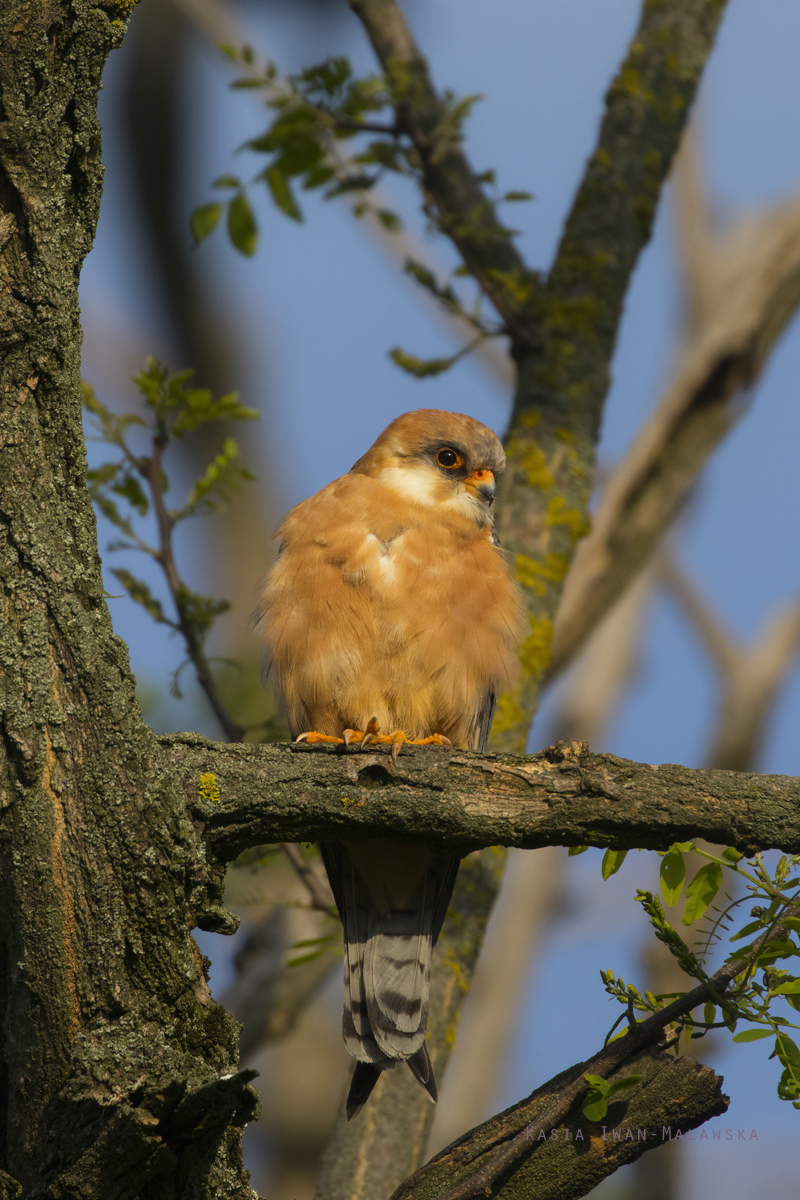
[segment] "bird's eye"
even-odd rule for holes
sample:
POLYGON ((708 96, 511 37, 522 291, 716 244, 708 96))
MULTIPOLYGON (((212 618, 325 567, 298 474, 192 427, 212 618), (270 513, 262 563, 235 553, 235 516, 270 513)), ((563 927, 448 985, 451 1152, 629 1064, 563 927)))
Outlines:
POLYGON ((451 470, 460 467, 463 463, 462 456, 454 450, 448 447, 443 447, 436 453, 436 460, 437 464, 446 469, 451 470))

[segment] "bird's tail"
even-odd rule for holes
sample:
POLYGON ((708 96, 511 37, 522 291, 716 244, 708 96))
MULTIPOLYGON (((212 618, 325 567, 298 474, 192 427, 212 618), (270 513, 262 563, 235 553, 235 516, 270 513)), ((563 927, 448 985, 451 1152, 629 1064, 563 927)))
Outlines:
POLYGON ((407 907, 381 912, 374 907, 360 878, 347 861, 347 853, 342 847, 329 845, 322 849, 344 925, 345 989, 343 1032, 348 1051, 358 1060, 347 1103, 348 1118, 359 1112, 378 1080, 381 1071, 405 1060, 432 1103, 438 1099, 436 1080, 425 1043, 428 1018, 431 962, 432 953, 451 895, 459 863, 458 857, 448 856, 434 861, 407 907))

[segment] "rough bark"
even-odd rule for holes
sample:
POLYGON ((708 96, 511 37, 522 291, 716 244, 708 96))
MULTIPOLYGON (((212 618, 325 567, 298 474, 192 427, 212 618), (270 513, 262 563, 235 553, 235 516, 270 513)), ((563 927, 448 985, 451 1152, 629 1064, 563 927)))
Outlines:
POLYGON ((591 1062, 579 1064, 551 1080, 520 1102, 449 1146, 395 1192, 391 1200, 436 1200, 466 1181, 521 1132, 528 1134, 527 1154, 482 1195, 533 1200, 570 1200, 587 1194, 609 1174, 681 1132, 681 1138, 706 1121, 727 1111, 728 1098, 721 1094, 722 1079, 710 1069, 687 1057, 677 1057, 661 1048, 649 1048, 632 1057, 623 1067, 604 1076, 610 1081, 636 1074, 640 1080, 617 1103, 612 1102, 602 1123, 589 1123, 578 1106, 554 1129, 540 1130, 533 1128, 553 1098, 572 1079, 592 1070, 591 1062))
POLYGON ((106 55, 120 42, 133 4, 77 0, 34 7, 25 0, 9 0, 0 14, 2 333, 0 352, 0 563, 4 616, 0 640, 0 842, 4 1085, 2 1093, 0 1167, 30 1197, 249 1197, 237 1128, 254 1115, 256 1098, 245 1075, 237 1074, 236 1026, 210 998, 201 957, 190 935, 196 901, 207 898, 208 879, 190 852, 193 830, 168 774, 153 775, 150 762, 160 747, 140 716, 125 645, 114 635, 104 598, 82 436, 77 285, 81 264, 92 243, 103 181, 96 99, 106 55))
POLYGON ((179 782, 197 820, 203 823, 203 839, 210 854, 221 861, 233 859, 246 846, 283 840, 362 840, 386 835, 465 851, 496 844, 530 849, 553 844, 665 850, 673 843, 697 836, 750 853, 769 848, 800 853, 800 782, 798 778, 636 763, 610 755, 589 753, 585 742, 564 742, 531 756, 484 754, 436 748, 406 748, 394 767, 389 756, 300 745, 224 746, 195 735, 181 734, 162 737, 168 776, 179 782), (200 796, 200 778, 212 774, 219 800, 200 796))

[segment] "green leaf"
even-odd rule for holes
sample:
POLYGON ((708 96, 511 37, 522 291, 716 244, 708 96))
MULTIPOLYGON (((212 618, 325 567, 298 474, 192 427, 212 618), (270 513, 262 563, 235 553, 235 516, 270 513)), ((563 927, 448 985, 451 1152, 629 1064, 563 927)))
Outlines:
POLYGON ((228 611, 231 604, 225 600, 218 600, 193 592, 182 584, 177 593, 176 598, 183 623, 191 627, 200 642, 204 640, 216 617, 228 611))
POLYGON ((196 245, 201 244, 215 229, 220 219, 224 206, 220 203, 209 203, 194 210, 190 219, 190 228, 196 245))
POLYGON ((775 990, 775 994, 784 995, 798 993, 800 993, 800 979, 795 979, 782 984, 775 990))
POLYGON ((246 256, 252 256, 255 252, 257 246, 258 234, 254 215, 250 203, 244 194, 240 193, 231 201, 228 211, 228 234, 233 245, 241 253, 246 256))
POLYGON ((143 516, 147 515, 149 508, 149 502, 138 479, 132 473, 126 473, 123 477, 112 485, 112 491, 128 500, 132 507, 143 516))
POLYGON ((592 1122, 599 1122, 605 1117, 607 1110, 607 1102, 604 1096, 599 1094, 595 1091, 591 1091, 582 1104, 582 1110, 585 1117, 592 1122))
POLYGON ((714 1023, 716 1012, 716 1007, 714 1003, 709 1001, 704 1005, 704 1021, 708 1024, 714 1023))
POLYGON ((622 865, 627 854, 627 850, 616 850, 608 849, 604 855, 602 863, 602 876, 605 881, 616 873, 622 865))
POLYGON ((583 1078, 592 1089, 602 1092, 604 1094, 608 1091, 611 1085, 605 1081, 602 1077, 597 1075, 586 1073, 583 1078))
POLYGON ((303 955, 288 960, 286 964, 288 968, 293 968, 314 960, 318 958, 327 951, 323 947, 303 955))
POLYGON ((776 959, 790 957, 798 953, 797 949, 792 941, 778 938, 771 938, 764 946, 757 960, 757 966, 767 965, 775 961, 776 959))
POLYGON ((572 846, 568 848, 568 857, 576 856, 586 852, 591 848, 588 846, 572 846))
POLYGON ((389 353, 389 357, 402 369, 418 378, 430 377, 443 373, 451 367, 460 355, 455 355, 447 357, 424 360, 408 354, 398 347, 394 347, 389 353))
POLYGON ((231 82, 229 86, 231 90, 242 90, 263 88, 264 84, 264 80, 253 76, 241 77, 231 82))
POLYGON ((779 1059, 784 1065, 791 1066, 796 1071, 800 1071, 800 1050, 790 1036, 784 1033, 781 1033, 776 1036, 776 1041, 775 1052, 779 1059))
POLYGON ((794 917, 785 917, 782 923, 788 928, 796 933, 800 933, 800 918, 794 917))
POLYGON ((740 861, 744 857, 737 849, 730 847, 723 851, 721 857, 726 860, 734 864, 740 861))
POLYGON ((104 485, 114 479, 122 468, 123 464, 120 462, 110 462, 104 464, 97 468, 91 469, 87 471, 87 479, 90 484, 104 485))
POLYGON ((288 217, 299 222, 303 220, 302 214, 296 203, 287 178, 279 168, 276 166, 269 169, 265 175, 266 180, 276 206, 288 217))
POLYGON ((772 1036, 774 1030, 770 1029, 747 1029, 733 1036, 732 1041, 737 1043, 750 1042, 772 1036))
POLYGON ((335 177, 335 172, 333 168, 322 166, 316 166, 307 172, 303 181, 302 186, 304 190, 312 190, 325 184, 335 177))
POLYGON ((390 232, 396 232, 402 227, 402 223, 398 215, 394 211, 383 209, 377 210, 377 216, 383 227, 390 232))
POLYGON ((451 313, 460 313, 461 307, 458 298, 452 288, 448 285, 443 286, 439 284, 435 276, 428 268, 412 259, 407 257, 404 266, 404 271, 413 278, 418 284, 426 289, 441 303, 445 310, 451 313))
POLYGON ((238 447, 233 438, 226 438, 220 451, 209 465, 204 474, 194 485, 182 510, 174 514, 175 521, 210 512, 218 511, 230 501, 232 493, 239 490, 241 483, 255 478, 247 469, 236 466, 238 447))
POLYGON ((682 920, 683 924, 688 926, 701 917, 716 895, 722 883, 722 867, 717 863, 708 863, 699 869, 691 883, 686 888, 686 903, 682 920))
POLYGON ((157 623, 174 624, 165 617, 160 601, 154 597, 148 585, 135 577, 127 570, 119 568, 111 572, 118 580, 130 598, 142 606, 157 623))
POLYGON ((214 181, 211 186, 215 188, 237 188, 241 186, 241 181, 235 176, 228 174, 223 174, 214 181))
POLYGON ((739 931, 730 937, 728 941, 733 942, 739 940, 744 937, 746 937, 763 928, 762 924, 758 919, 748 924, 739 931))
POLYGON ((610 1085, 606 1094, 607 1101, 614 1095, 622 1091, 636 1086, 640 1080, 640 1076, 639 1075, 628 1076, 616 1081, 610 1085))
POLYGON ((533 194, 525 191, 509 191, 503 195, 502 199, 507 202, 521 202, 533 200, 535 198, 533 194))
POLYGON ((682 853, 673 845, 661 860, 660 873, 660 887, 665 903, 670 907, 674 906, 680 897, 683 887, 685 876, 685 866, 682 853))

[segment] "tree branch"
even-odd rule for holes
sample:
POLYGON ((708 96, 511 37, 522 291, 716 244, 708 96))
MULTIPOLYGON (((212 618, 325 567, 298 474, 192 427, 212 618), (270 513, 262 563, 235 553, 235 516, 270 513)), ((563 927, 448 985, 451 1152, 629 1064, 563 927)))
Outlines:
POLYGON ((603 847, 665 849, 678 840, 701 838, 748 852, 775 847, 791 853, 800 852, 800 779, 639 763, 588 751, 585 742, 565 742, 531 756, 484 755, 441 748, 405 748, 395 767, 388 755, 304 745, 221 745, 191 733, 160 737, 167 768, 203 827, 204 844, 218 861, 231 860, 249 846, 280 841, 359 840, 386 836, 467 851, 484 846, 594 845, 603 847), (220 799, 210 799, 208 786, 201 797, 201 775, 212 775, 220 799))
POLYGON ((461 147, 460 135, 446 107, 433 88, 426 61, 415 42, 397 0, 350 0, 352 9, 361 20, 394 94, 399 128, 410 137, 419 156, 425 190, 438 211, 441 230, 451 239, 516 340, 527 341, 531 336, 530 322, 521 315, 537 283, 537 276, 528 269, 512 243, 510 231, 497 219, 491 199, 484 193, 461 147))
POLYGON ((725 6, 723 0, 664 0, 644 3, 639 26, 609 92, 597 144, 584 173, 545 288, 533 304, 537 340, 533 350, 524 345, 514 347, 520 377, 507 442, 508 467, 500 489, 498 532, 504 546, 515 555, 529 610, 530 634, 521 650, 522 676, 519 688, 498 707, 492 743, 504 751, 525 751, 530 722, 537 707, 539 684, 550 659, 554 620, 568 567, 577 543, 588 530, 595 446, 626 289, 640 253, 650 236, 660 192, 668 173, 725 6))
MULTIPOLYGON (((430 1175, 438 1160, 434 1160, 415 1177, 405 1182, 392 1199, 424 1200, 428 1195, 443 1200, 467 1200, 480 1195, 491 1195, 495 1184, 516 1164, 533 1154, 539 1143, 541 1132, 547 1138, 565 1119, 586 1091, 585 1073, 596 1074, 606 1079, 632 1061, 646 1046, 660 1040, 666 1027, 708 1000, 719 1001, 735 978, 757 961, 764 945, 785 935, 786 925, 781 922, 761 933, 746 956, 726 962, 714 975, 657 1012, 631 1026, 625 1036, 607 1044, 587 1062, 574 1066, 553 1081, 559 1085, 549 1103, 539 1109, 533 1122, 525 1123, 498 1151, 493 1148, 481 1166, 443 1194, 441 1175, 433 1191, 417 1187, 421 1176, 430 1175)), ((719 1096, 721 1079, 715 1079, 716 1093, 709 1097, 711 1104, 696 1105, 687 1125, 692 1128, 727 1108, 727 1099, 719 1096)), ((453 1157, 460 1166, 475 1156, 469 1152, 477 1146, 483 1153, 485 1142, 480 1128, 455 1144, 453 1157)), ((663 1120, 667 1113, 662 1099, 649 1112, 650 1118, 663 1120)), ((565 1197, 583 1194, 584 1174, 580 1171, 580 1191, 569 1190, 559 1193, 565 1197)), ((785 917, 795 916, 799 906, 791 906, 785 917)), ((525 1189, 526 1200, 533 1200, 536 1193, 525 1189)), ((621 1163, 617 1162, 601 1175, 610 1174, 621 1163)), ((551 1200, 552 1193, 544 1193, 551 1200)))
POLYGON ((728 1099, 721 1092, 722 1078, 689 1057, 675 1057, 661 1046, 642 1049, 604 1077, 610 1082, 635 1074, 640 1081, 624 1093, 625 1099, 612 1102, 603 1123, 590 1123, 577 1106, 562 1119, 550 1124, 555 1103, 571 1084, 584 1092, 583 1072, 593 1071, 593 1060, 576 1065, 535 1090, 529 1097, 460 1138, 399 1187, 391 1200, 448 1200, 476 1196, 497 1196, 510 1200, 568 1200, 585 1194, 615 1171, 680 1132, 682 1136, 727 1109, 728 1099), (524 1151, 504 1168, 499 1158, 520 1149, 524 1151))
POLYGON ((753 387, 775 343, 800 303, 800 206, 796 203, 764 216, 754 239, 752 225, 746 229, 747 255, 730 253, 738 267, 719 296, 717 311, 682 358, 676 377, 624 460, 611 476, 593 522, 592 534, 579 545, 566 583, 554 633, 548 679, 558 673, 574 656, 592 629, 626 588, 678 513, 713 451, 745 409, 735 401, 742 391, 753 387))

